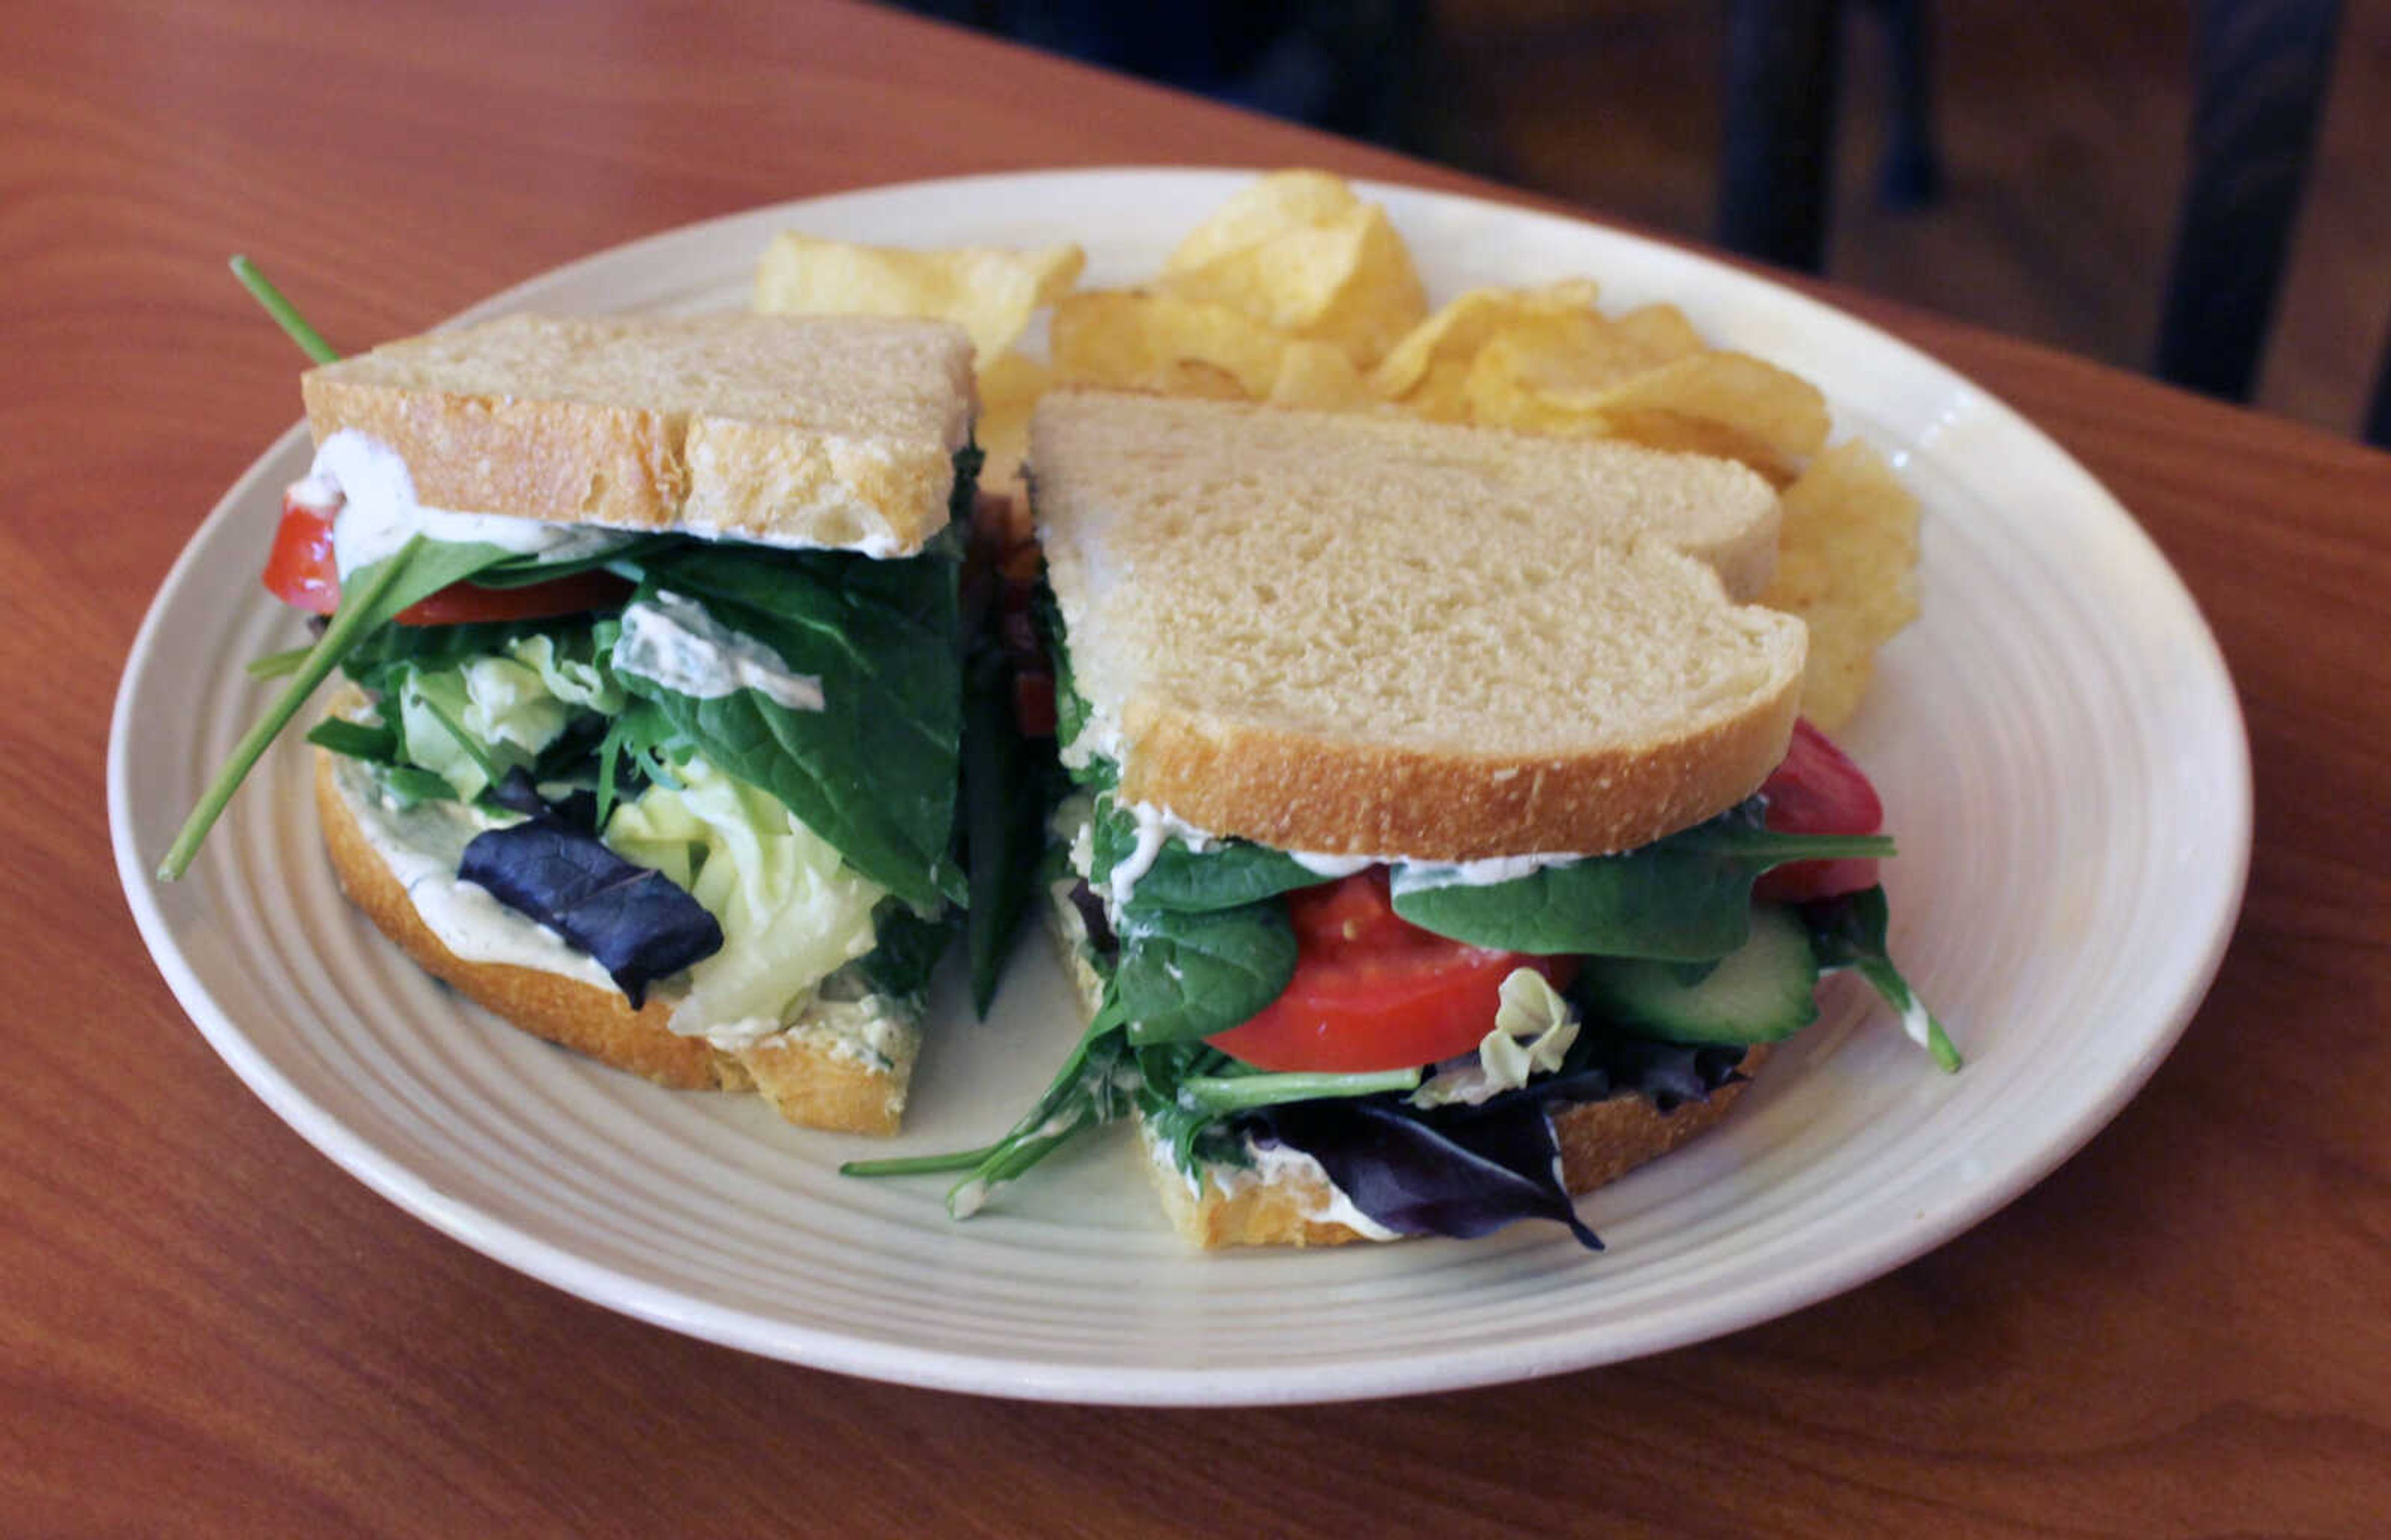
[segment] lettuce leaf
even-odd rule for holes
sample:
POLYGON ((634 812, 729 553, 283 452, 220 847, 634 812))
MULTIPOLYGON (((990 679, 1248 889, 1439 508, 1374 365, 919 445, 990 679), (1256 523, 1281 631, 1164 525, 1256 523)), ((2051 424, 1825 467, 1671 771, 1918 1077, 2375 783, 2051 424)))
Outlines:
POLYGON ((721 923, 723 946, 690 970, 690 991, 674 1013, 675 1031, 691 1032, 763 1020, 781 1021, 791 1005, 876 945, 875 910, 887 890, 849 867, 830 843, 793 817, 780 800, 697 757, 676 766, 678 785, 656 785, 614 809, 603 834, 607 844, 632 862, 655 869, 690 893, 721 923))

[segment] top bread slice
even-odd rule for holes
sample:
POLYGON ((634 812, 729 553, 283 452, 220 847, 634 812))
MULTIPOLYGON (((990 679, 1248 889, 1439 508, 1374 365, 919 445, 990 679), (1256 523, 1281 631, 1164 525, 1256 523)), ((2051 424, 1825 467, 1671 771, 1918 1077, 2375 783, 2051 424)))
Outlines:
POLYGON ((1208 831, 1307 853, 1430 861, 1626 850, 1701 821, 1750 796, 1783 757, 1795 716, 1807 634, 1799 620, 1743 603, 1765 584, 1773 560, 1778 505, 1767 481, 1736 463, 1622 443, 1520 435, 1388 416, 1305 412, 1241 404, 1082 391, 1050 394, 1032 418, 1031 494, 1093 748, 1118 761, 1123 799, 1155 804, 1208 831))
POLYGON ((784 546, 846 548, 888 557, 914 554, 947 522, 955 454, 971 437, 973 351, 966 333, 950 323, 894 318, 726 314, 564 318, 522 315, 410 339, 308 371, 302 385, 316 442, 349 429, 388 444, 409 467, 419 502, 429 507, 632 530, 727 537, 784 546))

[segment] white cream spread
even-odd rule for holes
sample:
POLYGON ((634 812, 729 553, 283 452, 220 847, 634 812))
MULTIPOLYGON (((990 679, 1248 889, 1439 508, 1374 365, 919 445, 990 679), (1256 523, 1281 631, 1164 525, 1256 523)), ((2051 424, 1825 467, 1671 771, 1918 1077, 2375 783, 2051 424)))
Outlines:
POLYGON ((351 806, 363 837, 403 888, 424 923, 449 951, 467 962, 517 966, 558 974, 610 991, 616 987, 601 965, 556 933, 499 903, 488 891, 456 875, 465 844, 497 821, 482 818, 462 802, 432 800, 403 808, 382 795, 370 769, 360 762, 342 758, 335 767, 339 789, 351 806))
MULTIPOLYGON (((1570 864, 1587 857, 1574 853, 1543 853, 1458 862, 1432 862, 1389 854, 1342 855, 1299 851, 1283 852, 1301 867, 1326 879, 1342 879, 1379 864, 1391 867, 1391 890, 1396 894, 1454 885, 1484 886, 1514 880, 1546 867, 1570 864)), ((1156 803, 1124 802, 1117 804, 1135 824, 1138 843, 1131 853, 1116 864, 1106 879, 1106 894, 1116 911, 1131 903, 1136 885, 1152 868, 1170 839, 1178 839, 1192 852, 1202 853, 1224 838, 1194 825, 1156 803)))
POLYGON ((417 533, 443 543, 479 543, 554 561, 581 559, 625 543, 628 537, 617 532, 533 519, 438 509, 420 505, 406 460, 388 445, 356 430, 342 430, 330 434, 317 449, 307 478, 292 489, 294 498, 317 509, 339 506, 332 531, 336 567, 343 582, 355 571, 390 557, 417 533))
POLYGON ((1187 1183, 1193 1195, 1200 1198, 1205 1178, 1231 1200, 1249 1188, 1277 1185, 1315 1189, 1325 1194, 1299 1213, 1307 1222, 1341 1224, 1367 1240, 1386 1241, 1402 1238, 1402 1234, 1382 1225, 1360 1211, 1333 1181, 1316 1159, 1290 1147, 1247 1140, 1244 1150, 1250 1163, 1241 1166, 1218 1163, 1204 1164, 1201 1177, 1189 1177, 1177 1164, 1166 1142, 1147 1136, 1148 1156, 1173 1177, 1187 1183))
POLYGON ((790 711, 821 712, 825 704, 820 676, 795 674, 769 646, 717 622, 699 602, 660 590, 652 599, 632 603, 622 611, 621 633, 612 654, 612 666, 619 673, 644 678, 676 693, 696 699, 716 699, 752 688, 790 711))

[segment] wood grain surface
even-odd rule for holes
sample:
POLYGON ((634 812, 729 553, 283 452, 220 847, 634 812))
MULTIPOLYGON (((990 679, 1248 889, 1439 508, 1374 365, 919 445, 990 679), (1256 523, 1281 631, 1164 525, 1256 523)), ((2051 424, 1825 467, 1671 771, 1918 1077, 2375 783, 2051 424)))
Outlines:
POLYGON ((12 1534, 1348 1534, 2382 1535, 2391 1524, 2391 458, 2024 345, 1833 292, 2004 395, 2085 460, 2149 526, 2217 627, 2247 709, 2257 770, 2258 846, 2246 912, 2212 996, 2149 1088, 2088 1148, 2005 1213, 1875 1285, 1725 1341, 1518 1387, 1348 1406, 1226 1413, 1030 1406, 853 1381, 710 1347, 588 1305, 509 1271, 407 1218, 306 1147, 236 1081, 183 1018, 133 930, 109 857, 101 776, 111 693, 143 609, 205 508, 296 414, 292 355, 222 272, 226 252, 256 252, 336 338, 401 335, 578 253, 696 218, 846 186, 967 171, 1100 162, 1312 163, 1445 186, 1464 178, 885 13, 826 3, 438 6, 94 3, 11 9, 0 70, 0 331, 9 454, 0 457, 0 673, 10 792, 0 820, 8 1008, 0 1102, 0 1533, 12 1534))

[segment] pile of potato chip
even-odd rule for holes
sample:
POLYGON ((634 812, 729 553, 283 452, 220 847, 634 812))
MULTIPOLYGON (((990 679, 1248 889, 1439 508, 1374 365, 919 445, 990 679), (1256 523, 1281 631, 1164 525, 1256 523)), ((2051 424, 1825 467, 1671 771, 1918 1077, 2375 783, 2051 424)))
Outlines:
POLYGON ((783 233, 764 254, 756 302, 765 311, 930 315, 963 325, 978 351, 983 486, 1002 488, 1018 470, 1031 406, 1055 382, 1258 402, 1322 410, 1395 412, 1520 431, 1624 441, 1742 460, 1780 488, 1784 514, 1777 574, 1760 601, 1803 617, 1811 630, 1803 712, 1830 731, 1855 712, 1870 675, 1874 649, 1915 617, 1918 506, 1880 455, 1856 439, 1828 448, 1830 417, 1822 394, 1801 378, 1749 354, 1712 349, 1675 306, 1657 303, 1606 315, 1592 279, 1464 292, 1433 312, 1408 249, 1381 209, 1327 173, 1289 170, 1245 186, 1178 244, 1153 279, 1132 289, 1077 290, 1085 258, 1075 245, 1033 250, 877 249, 783 233), (1019 346, 1040 308, 1050 309, 1048 361, 1029 357, 1019 346))

